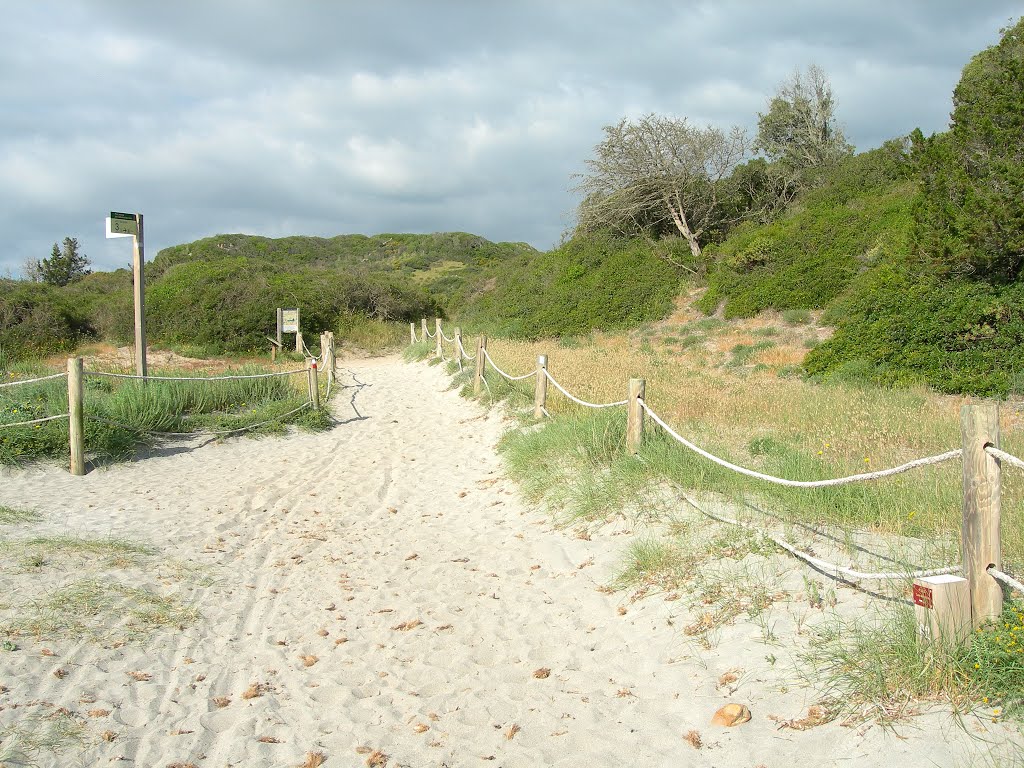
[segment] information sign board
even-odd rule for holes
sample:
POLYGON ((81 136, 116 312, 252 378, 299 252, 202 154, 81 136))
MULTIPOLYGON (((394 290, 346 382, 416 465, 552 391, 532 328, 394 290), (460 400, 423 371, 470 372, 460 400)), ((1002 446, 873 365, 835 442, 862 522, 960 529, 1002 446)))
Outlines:
POLYGON ((298 309, 285 309, 282 313, 282 332, 299 332, 299 313, 298 309))

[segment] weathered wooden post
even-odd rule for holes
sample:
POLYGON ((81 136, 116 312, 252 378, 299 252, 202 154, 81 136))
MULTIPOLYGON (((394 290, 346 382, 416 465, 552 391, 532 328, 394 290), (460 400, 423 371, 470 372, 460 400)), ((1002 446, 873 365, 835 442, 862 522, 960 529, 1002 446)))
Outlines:
POLYGON ((320 404, 317 369, 317 364, 315 360, 311 360, 308 372, 309 397, 314 411, 320 410, 320 404))
POLYGON ((541 419, 544 415, 546 404, 547 380, 546 374, 547 366, 547 355, 539 355, 537 363, 536 382, 535 386, 534 409, 534 419, 541 419))
POLYGON ((461 327, 455 327, 455 333, 454 337, 455 341, 455 354, 456 358, 459 362, 461 372, 462 347, 462 343, 461 339, 462 335, 461 327))
POLYGON ((296 332, 296 339, 295 352, 299 354, 303 354, 304 350, 303 336, 301 332, 296 332))
POLYGON ((427 331, 427 321, 425 318, 421 318, 421 341, 426 342, 429 337, 427 331))
POLYGON ((71 474, 80 476, 85 474, 84 445, 83 375, 83 357, 68 358, 67 365, 68 378, 69 426, 70 470, 71 474))
POLYGON ((436 341, 435 358, 442 359, 442 338, 441 321, 439 318, 435 318, 435 333, 436 341))
POLYGON ((626 435, 627 449, 632 455, 637 453, 643 441, 644 421, 644 412, 639 401, 645 398, 645 379, 629 379, 627 410, 627 430, 626 435))
POLYGON ((272 342, 271 345, 271 362, 274 363, 276 362, 277 352, 278 346, 272 342))
POLYGON ((1001 568, 1000 528, 1001 500, 1001 473, 999 461, 985 451, 986 446, 999 447, 998 406, 994 403, 970 404, 961 408, 961 423, 963 455, 963 512, 962 533, 963 573, 969 584, 972 621, 974 629, 987 621, 997 619, 1002 612, 1002 587, 986 570, 991 566, 1001 568))
POLYGON ((486 363, 485 353, 487 342, 486 335, 481 334, 478 339, 474 380, 474 395, 480 394, 486 363))
POLYGON ((328 338, 328 346, 330 357, 330 367, 329 369, 330 381, 334 381, 336 377, 336 350, 335 339, 333 331, 329 331, 327 334, 328 338))
POLYGON ((415 324, 411 321, 409 325, 410 327, 410 332, 411 344, 415 344, 417 341, 415 328, 415 324))
POLYGON ((277 346, 283 348, 283 308, 278 307, 276 311, 276 332, 277 346))

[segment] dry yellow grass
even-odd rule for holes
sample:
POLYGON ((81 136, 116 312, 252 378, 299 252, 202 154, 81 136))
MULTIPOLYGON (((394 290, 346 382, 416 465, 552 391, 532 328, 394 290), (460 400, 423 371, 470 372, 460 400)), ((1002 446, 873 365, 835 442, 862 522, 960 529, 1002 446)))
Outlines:
MULTIPOLYGON (((582 399, 598 403, 626 399, 629 378, 646 379, 646 402, 675 429, 696 443, 748 467, 758 468, 762 459, 750 449, 755 440, 770 437, 784 442, 803 455, 818 459, 833 477, 888 467, 960 447, 959 410, 973 398, 938 394, 923 388, 891 390, 842 384, 823 385, 796 378, 780 378, 775 370, 734 370, 701 362, 701 355, 677 355, 632 336, 595 333, 570 348, 553 339, 532 342, 488 339, 489 354, 506 372, 516 375, 536 369, 538 355, 547 355, 549 373, 570 392, 582 399)), ((958 530, 960 463, 953 461, 888 482, 917 483, 942 489, 943 504, 894 510, 874 527, 901 534, 912 521, 914 531, 954 536, 958 530)), ((1024 560, 1024 472, 1003 471, 1003 556, 1016 563, 1024 560)), ((1005 403, 1001 409, 1001 443, 1004 450, 1024 457, 1020 409, 1005 403)), ((549 385, 546 408, 554 418, 580 409, 549 385)), ((761 360, 790 365, 803 353, 781 345, 759 352, 761 360)), ((725 349, 760 338, 745 330, 720 336, 725 349)), ((532 393, 534 379, 522 383, 532 393)), ((807 335, 824 332, 811 326, 807 335)))

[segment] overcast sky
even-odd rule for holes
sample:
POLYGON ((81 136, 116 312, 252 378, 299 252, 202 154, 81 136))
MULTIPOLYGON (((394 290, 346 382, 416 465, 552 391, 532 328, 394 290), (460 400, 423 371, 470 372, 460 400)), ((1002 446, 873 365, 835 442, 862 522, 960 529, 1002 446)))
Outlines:
POLYGON ((997 0, 797 0, 700 2, 677 0, 352 0, 0 0, 0 273, 18 277, 26 260, 47 256, 54 241, 76 236, 98 270, 130 264, 130 240, 104 240, 103 219, 111 210, 144 213, 148 260, 162 248, 218 233, 251 233, 269 236, 461 230, 549 249, 573 221, 573 181, 608 123, 649 112, 686 117, 696 122, 756 127, 757 113, 792 70, 816 63, 830 75, 842 127, 859 151, 919 127, 927 133, 947 128, 952 90, 970 56, 998 41, 1000 30, 1024 11, 1020 3, 997 0))

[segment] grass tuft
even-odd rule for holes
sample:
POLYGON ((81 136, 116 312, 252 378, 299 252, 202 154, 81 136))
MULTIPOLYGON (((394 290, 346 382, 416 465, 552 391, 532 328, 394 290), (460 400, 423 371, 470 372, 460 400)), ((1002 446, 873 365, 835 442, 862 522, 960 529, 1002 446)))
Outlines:
POLYGON ((17 509, 2 505, 0 505, 0 525, 9 525, 32 522, 36 522, 42 519, 42 515, 35 511, 23 509, 17 509))

